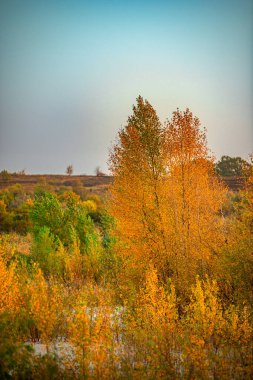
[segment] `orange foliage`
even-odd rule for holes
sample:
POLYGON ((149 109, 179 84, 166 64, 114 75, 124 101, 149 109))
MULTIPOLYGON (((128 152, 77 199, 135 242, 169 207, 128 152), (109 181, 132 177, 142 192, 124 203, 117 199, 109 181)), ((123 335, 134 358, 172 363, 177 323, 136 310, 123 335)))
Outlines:
POLYGON ((110 190, 109 210, 117 221, 117 234, 125 243, 125 249, 123 248, 121 254, 130 258, 131 266, 145 269, 151 261, 158 269, 165 283, 167 277, 172 277, 181 292, 193 282, 196 274, 203 274, 219 250, 224 241, 224 220, 220 215, 225 191, 214 174, 212 161, 208 156, 208 151, 206 145, 205 133, 200 130, 200 123, 198 119, 193 117, 188 108, 185 112, 175 111, 172 118, 163 128, 154 110, 148 102, 139 97, 127 125, 119 134, 119 141, 111 154, 110 162, 114 180, 110 190))
POLYGON ((184 335, 182 340, 184 356, 184 362, 187 363, 186 369, 193 378, 197 377, 208 378, 212 377, 221 378, 227 378, 228 374, 237 374, 242 373, 246 379, 253 369, 253 366, 244 367, 244 362, 250 363, 252 359, 252 328, 249 321, 249 314, 246 308, 241 312, 232 305, 228 310, 224 312, 220 301, 218 297, 218 288, 216 282, 208 279, 201 281, 197 278, 196 284, 192 289, 191 301, 184 319, 183 324, 184 335))
POLYGON ((97 307, 91 306, 87 307, 87 295, 81 294, 78 299, 71 314, 68 318, 68 333, 70 342, 73 344, 81 376, 83 376, 106 379, 110 376, 110 362, 112 366, 114 355, 114 348, 113 331, 112 318, 112 308, 108 306, 103 298, 99 297, 99 304, 97 307))
POLYGON ((18 312, 22 303, 22 301, 17 277, 15 273, 15 263, 7 267, 2 259, 0 259, 0 285, 1 289, 0 294, 0 314, 6 312, 16 316, 18 312))
POLYGON ((63 297, 63 291, 62 287, 56 284, 51 284, 47 282, 43 276, 42 271, 38 269, 33 279, 28 286, 30 298, 30 314, 39 332, 42 341, 49 345, 50 341, 52 341, 57 334, 61 324, 62 320, 63 307, 62 303, 63 297))
POLYGON ((165 292, 163 287, 159 283, 156 270, 151 265, 146 272, 145 283, 138 295, 132 313, 126 312, 125 331, 125 339, 130 348, 125 351, 129 356, 128 360, 133 363, 133 367, 137 372, 141 371, 143 378, 161 378, 176 377, 176 369, 178 361, 177 354, 177 335, 180 334, 179 321, 177 306, 177 302, 174 285, 171 285, 169 292, 165 292))

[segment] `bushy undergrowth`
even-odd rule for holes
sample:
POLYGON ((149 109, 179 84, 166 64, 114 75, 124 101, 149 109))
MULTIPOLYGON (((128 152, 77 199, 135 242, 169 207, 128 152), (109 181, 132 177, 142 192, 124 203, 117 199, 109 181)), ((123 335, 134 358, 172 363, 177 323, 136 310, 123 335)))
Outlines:
POLYGON ((252 263, 248 251, 251 246, 251 234, 246 230, 251 228, 252 213, 249 194, 242 193, 228 219, 231 226, 231 243, 225 245, 216 263, 216 279, 211 279, 206 275, 197 278, 189 291, 190 297, 185 300, 171 281, 163 282, 154 266, 150 265, 139 277, 134 275, 136 264, 122 260, 120 253, 123 244, 112 234, 114 221, 104 210, 100 210, 99 223, 93 221, 89 214, 97 206, 82 201, 70 192, 59 198, 47 192, 35 197, 30 205, 31 225, 30 234, 22 237, 14 233, 1 236, 0 253, 0 274, 1 290, 0 297, 1 337, 0 356, 1 378, 26 379, 66 379, 70 378, 121 379, 148 379, 161 378, 186 379, 191 378, 250 379, 253 373, 252 360, 252 328, 250 270, 252 263), (33 352, 40 347, 44 347, 44 355, 33 352))

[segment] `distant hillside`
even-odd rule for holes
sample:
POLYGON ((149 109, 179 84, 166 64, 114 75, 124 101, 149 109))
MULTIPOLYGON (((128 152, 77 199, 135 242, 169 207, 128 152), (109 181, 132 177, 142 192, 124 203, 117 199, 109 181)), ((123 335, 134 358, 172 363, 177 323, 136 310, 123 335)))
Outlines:
MULTIPOLYGON (((103 195, 106 191, 109 185, 113 180, 113 176, 99 176, 77 175, 67 176, 69 175, 32 175, 26 174, 22 175, 16 174, 11 174, 8 178, 4 178, 0 176, 0 189, 2 189, 15 184, 21 184, 25 190, 33 190, 40 185, 52 187, 53 189, 58 190, 63 187, 66 187, 66 191, 69 187, 69 189, 81 187, 85 187, 89 191, 96 194, 103 195)), ((245 179, 241 177, 223 177, 223 180, 230 190, 235 191, 242 189, 245 185, 245 179)))
POLYGON ((85 187, 89 191, 96 194, 103 195, 106 191, 109 185, 112 181, 112 176, 98 176, 76 175, 69 176, 67 175, 31 175, 27 174, 23 175, 15 174, 10 174, 7 179, 0 176, 0 189, 3 189, 7 187, 15 184, 19 184, 23 186, 25 190, 29 191, 33 191, 37 187, 41 186, 51 188, 55 190, 58 190, 66 187, 66 190, 75 188, 85 187))

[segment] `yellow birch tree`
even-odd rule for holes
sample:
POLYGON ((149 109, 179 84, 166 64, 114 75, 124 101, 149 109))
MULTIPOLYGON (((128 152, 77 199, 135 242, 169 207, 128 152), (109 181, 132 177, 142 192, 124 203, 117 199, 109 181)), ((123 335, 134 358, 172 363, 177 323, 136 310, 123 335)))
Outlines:
POLYGON ((183 112, 178 110, 173 113, 172 119, 162 126, 155 111, 148 102, 139 97, 137 101, 137 105, 133 107, 133 115, 129 117, 126 127, 119 132, 118 141, 114 147, 110 157, 110 166, 114 179, 110 192, 109 208, 117 223, 117 233, 125 245, 121 246, 121 253, 132 268, 131 274, 138 279, 143 278, 144 269, 151 263, 158 269, 158 276, 165 284, 168 277, 172 278, 181 293, 194 282, 196 274, 203 274, 211 271, 212 263, 225 239, 223 233, 222 203, 224 199, 225 191, 215 175, 213 162, 208 155, 205 130, 201 130, 200 121, 187 109, 183 112))

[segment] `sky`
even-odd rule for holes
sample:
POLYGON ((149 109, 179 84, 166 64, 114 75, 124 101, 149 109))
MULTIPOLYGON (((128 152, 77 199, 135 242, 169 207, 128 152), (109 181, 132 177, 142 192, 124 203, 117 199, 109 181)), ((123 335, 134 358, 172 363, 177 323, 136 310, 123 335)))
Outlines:
POLYGON ((107 164, 109 152, 120 128, 125 126, 137 97, 141 95, 151 103, 156 110, 162 122, 171 117, 173 110, 189 108, 207 130, 208 145, 218 160, 223 155, 247 157, 253 150, 253 0, 126 0, 89 0, 49 0, 1 0, 0 5, 0 170, 6 169, 11 172, 23 170, 31 174, 63 174, 70 163, 74 166, 74 174, 94 174, 95 167, 100 166, 103 171, 108 172, 107 164))

